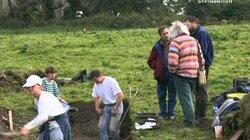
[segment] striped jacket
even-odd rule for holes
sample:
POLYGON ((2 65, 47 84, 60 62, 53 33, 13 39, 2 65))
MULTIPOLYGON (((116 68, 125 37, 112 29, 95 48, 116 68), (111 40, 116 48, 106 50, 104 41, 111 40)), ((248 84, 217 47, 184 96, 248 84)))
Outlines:
POLYGON ((60 95, 60 92, 56 82, 53 80, 49 83, 46 79, 45 76, 42 80, 42 84, 44 89, 44 91, 50 92, 51 93, 57 97, 60 95))
POLYGON ((178 37, 171 41, 171 43, 169 47, 168 62, 168 67, 170 72, 184 77, 193 78, 197 78, 197 71, 199 67, 198 56, 198 47, 200 48, 200 52, 202 60, 202 66, 204 66, 204 60, 201 48, 198 42, 192 37, 188 35, 182 35, 178 37))

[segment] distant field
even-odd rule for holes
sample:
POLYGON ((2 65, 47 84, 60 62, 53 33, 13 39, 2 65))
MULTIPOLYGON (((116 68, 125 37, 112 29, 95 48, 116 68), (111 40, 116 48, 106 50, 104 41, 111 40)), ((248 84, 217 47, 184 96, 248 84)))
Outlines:
MULTIPOLYGON (((90 70, 99 69, 106 74, 116 78, 127 97, 129 98, 128 90, 130 86, 134 91, 141 83, 142 79, 146 78, 132 108, 132 117, 140 111, 158 112, 158 107, 155 88, 156 83, 152 75, 152 71, 145 77, 148 67, 146 63, 150 50, 158 38, 157 29, 133 29, 105 31, 95 30, 89 31, 87 28, 84 32, 84 27, 80 28, 71 28, 56 26, 36 28, 14 30, 0 29, 0 71, 6 70, 25 71, 40 69, 44 69, 51 65, 57 68, 59 77, 71 77, 76 74, 81 70, 86 69, 90 70)), ((210 97, 214 96, 232 85, 232 79, 236 77, 243 76, 250 78, 250 45, 250 24, 243 24, 241 25, 235 25, 211 26, 207 27, 212 36, 215 46, 215 59, 210 71, 209 84, 210 97)), ((197 139, 201 140, 214 139, 214 135, 211 130, 201 131, 196 128, 192 129, 182 128, 183 118, 179 103, 176 108, 178 115, 176 121, 172 122, 167 122, 163 129, 152 131, 134 131, 136 139, 172 139, 182 139, 189 140, 197 139)), ((8 91, 0 93, 0 105, 12 109, 16 110, 23 114, 27 114, 31 113, 30 109, 33 105, 33 99, 22 92, 18 93, 8 91)), ((90 94, 93 83, 87 82, 82 84, 81 83, 61 87, 61 91, 65 99, 70 102, 79 100, 84 101, 88 101, 93 100, 90 94)), ((211 110, 212 104, 209 109, 210 117, 212 118, 211 110)))

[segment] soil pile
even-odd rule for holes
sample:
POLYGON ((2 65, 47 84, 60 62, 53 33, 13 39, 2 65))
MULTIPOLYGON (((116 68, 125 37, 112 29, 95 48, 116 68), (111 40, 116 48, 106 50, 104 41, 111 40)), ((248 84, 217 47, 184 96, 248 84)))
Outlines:
MULTIPOLYGON (((77 111, 73 111, 69 112, 70 121, 72 129, 73 136, 82 137, 86 136, 91 137, 95 137, 99 135, 98 125, 99 117, 97 113, 95 111, 94 102, 83 102, 79 101, 79 102, 70 103, 71 107, 75 107, 79 110, 77 111)), ((125 138, 129 136, 133 125, 132 121, 130 117, 130 113, 129 110, 122 124, 120 129, 121 131, 121 137, 125 138)), ((124 113, 127 108, 129 103, 128 100, 124 100, 124 113)))
MULTIPOLYGON (((73 110, 68 113, 71 126, 72 130, 73 138, 76 139, 83 139, 97 140, 99 135, 98 125, 99 117, 97 113, 95 111, 94 102, 85 102, 80 101, 76 102, 70 103, 71 107, 73 107, 77 108, 77 110, 73 110)), ((26 116, 22 115, 15 111, 12 111, 13 117, 14 128, 15 130, 19 130, 22 126, 32 119, 33 116, 26 116)), ((130 113, 128 110, 128 113, 125 118, 121 126, 121 137, 126 138, 129 136, 133 125, 130 117, 130 113)), ((9 110, 3 107, 0 107, 0 132, 3 131, 9 131, 8 114, 9 110)), ((124 113, 127 108, 129 103, 127 99, 124 102, 124 113)))
MULTIPOLYGON (((15 111, 12 111, 13 121, 13 126, 14 130, 18 130, 26 123, 33 118, 31 117, 33 116, 26 116, 22 115, 19 113, 15 111)), ((9 124, 8 120, 9 116, 8 112, 9 110, 3 107, 0 107, 0 131, 9 131, 9 124)))
POLYGON ((20 72, 8 70, 5 71, 0 71, 0 90, 5 89, 9 90, 10 91, 15 91, 19 92, 19 91, 23 90, 22 86, 25 82, 28 76, 32 75, 33 74, 37 75, 44 78, 45 74, 42 70, 38 70, 26 72, 20 72))
MULTIPOLYGON (((0 71, 0 91, 4 89, 10 91, 15 91, 19 92, 19 91, 23 90, 22 86, 25 82, 27 78, 31 75, 37 75, 42 78, 45 77, 45 73, 43 70, 39 70, 39 69, 37 70, 25 72, 17 71, 6 70, 4 71, 0 71)), ((55 81, 56 81, 58 85, 62 86, 76 82, 84 82, 88 81, 89 75, 88 76, 87 71, 86 69, 82 71, 81 71, 77 74, 72 77, 74 78, 70 78, 62 77, 63 78, 56 77, 55 81)))
POLYGON ((73 111, 69 112, 69 116, 72 129, 72 132, 74 136, 83 136, 81 135, 90 136, 98 136, 98 130, 97 128, 99 116, 98 115, 95 111, 94 102, 85 103, 83 102, 77 101, 79 102, 70 103, 70 106, 74 107, 78 109, 77 111, 73 111))

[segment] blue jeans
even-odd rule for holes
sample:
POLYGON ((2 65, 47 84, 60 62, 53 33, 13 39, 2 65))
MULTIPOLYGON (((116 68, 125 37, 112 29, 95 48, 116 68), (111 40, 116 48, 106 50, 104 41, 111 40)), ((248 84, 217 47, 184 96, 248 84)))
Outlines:
MULTIPOLYGON (((55 128, 51 130, 50 131, 50 140, 64 140, 64 136, 60 128, 60 127, 56 128, 55 128)), ((39 134, 39 135, 37 139, 38 140, 43 140, 43 133, 39 134)))
POLYGON ((112 113, 112 112, 114 105, 105 105, 103 111, 103 115, 100 117, 98 127, 100 131, 100 140, 109 140, 108 132, 110 132, 110 134, 112 138, 112 140, 120 140, 120 136, 119 135, 120 131, 119 128, 119 124, 121 116, 119 113, 117 116, 113 116, 112 113))
POLYGON ((157 80, 157 92, 159 104, 160 110, 160 116, 165 117, 173 116, 174 114, 174 109, 176 102, 176 91, 173 80, 173 76, 169 72, 165 72, 164 77, 164 81, 157 80), (166 103, 167 89, 168 91, 168 111, 167 113, 166 107, 166 103))

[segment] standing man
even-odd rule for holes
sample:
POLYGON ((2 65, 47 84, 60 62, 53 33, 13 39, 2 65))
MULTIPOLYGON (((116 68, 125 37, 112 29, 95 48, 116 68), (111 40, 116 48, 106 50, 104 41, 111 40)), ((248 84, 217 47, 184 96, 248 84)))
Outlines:
MULTIPOLYGON (((186 24, 191 34, 191 36, 198 40, 198 41, 201 46, 203 54, 205 61, 206 78, 208 79, 209 69, 213 61, 214 55, 214 47, 210 35, 206 29, 202 26, 199 24, 198 20, 194 17, 189 17, 185 19, 186 23, 186 24)), ((195 109, 195 113, 196 121, 197 119, 200 123, 204 122, 204 118, 206 117, 207 104, 208 98, 208 86, 207 84, 203 86, 197 86, 196 98, 195 109)))
POLYGON ((31 129, 36 128, 34 127, 40 126, 40 129, 41 133, 38 137, 38 140, 71 140, 71 130, 67 115, 65 110, 59 100, 53 95, 49 93, 42 90, 42 80, 39 76, 35 75, 32 75, 27 78, 26 83, 22 86, 27 89, 30 95, 34 96, 37 100, 37 104, 38 114, 34 119, 22 127, 20 133, 24 136, 28 136, 31 129))
POLYGON ((169 49, 168 59, 168 63, 169 71, 174 74, 173 78, 174 80, 174 84, 175 84, 178 95, 179 100, 181 105, 185 120, 184 121, 186 127, 193 127, 193 126, 195 119, 195 109, 193 103, 193 94, 197 84, 197 75, 198 77, 197 71, 199 68, 199 57, 201 60, 203 66, 204 64, 204 60, 201 52, 201 48, 199 44, 195 39, 196 38, 191 37, 187 27, 182 23, 178 21, 176 21, 172 23, 170 36, 172 40, 171 41, 169 49))
POLYGON ((120 139, 119 132, 120 134, 119 125, 120 119, 123 112, 123 105, 122 101, 124 97, 124 96, 120 87, 117 81, 113 78, 108 76, 104 76, 100 71, 96 70, 95 70, 90 73, 90 78, 95 82, 92 95, 95 99, 95 109, 97 113, 101 115, 98 126, 100 131, 99 133, 100 135, 100 140, 109 140, 108 132, 110 132, 110 134, 112 138, 112 140, 118 140, 120 139), (100 107, 101 101, 104 105, 103 109, 100 107))
POLYGON ((169 72, 168 67, 168 58, 167 60, 168 54, 170 41, 169 38, 169 30, 166 26, 163 26, 159 27, 158 32, 161 38, 160 38, 154 46, 151 52, 147 62, 150 68, 154 69, 154 76, 157 81, 157 93, 159 102, 160 112, 160 117, 163 118, 174 119, 174 109, 176 102, 176 92, 175 87, 173 81, 173 77, 171 73, 169 72), (168 110, 166 110, 166 103, 167 89, 168 91, 168 110))

